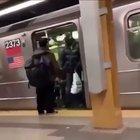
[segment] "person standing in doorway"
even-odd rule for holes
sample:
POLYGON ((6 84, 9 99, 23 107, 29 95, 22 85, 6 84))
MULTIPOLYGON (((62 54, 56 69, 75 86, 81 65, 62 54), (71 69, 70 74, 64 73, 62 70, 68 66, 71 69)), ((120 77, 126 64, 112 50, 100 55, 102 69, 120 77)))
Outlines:
POLYGON ((65 47, 61 53, 60 58, 60 65, 64 74, 66 75, 66 79, 65 92, 65 105, 66 107, 70 107, 70 105, 71 101, 69 101, 70 99, 70 94, 73 78, 73 74, 78 62, 80 61, 79 58, 80 60, 79 46, 75 39, 73 39, 71 33, 68 33, 65 38, 65 47))

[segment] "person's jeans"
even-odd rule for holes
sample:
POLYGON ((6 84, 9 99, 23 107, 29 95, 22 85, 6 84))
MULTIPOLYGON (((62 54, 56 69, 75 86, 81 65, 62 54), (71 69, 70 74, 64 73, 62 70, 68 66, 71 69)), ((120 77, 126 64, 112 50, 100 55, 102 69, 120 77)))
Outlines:
POLYGON ((68 107, 70 106, 69 102, 70 104, 70 98, 69 97, 71 92, 71 88, 73 80, 73 73, 67 73, 66 76, 66 82, 65 93, 66 91, 65 98, 65 106, 68 107))
POLYGON ((54 103, 55 105, 54 101, 55 103, 54 88, 54 84, 51 84, 51 85, 44 87, 40 87, 36 88, 37 100, 37 109, 39 114, 44 113, 44 110, 49 111, 47 112, 54 110, 54 103))

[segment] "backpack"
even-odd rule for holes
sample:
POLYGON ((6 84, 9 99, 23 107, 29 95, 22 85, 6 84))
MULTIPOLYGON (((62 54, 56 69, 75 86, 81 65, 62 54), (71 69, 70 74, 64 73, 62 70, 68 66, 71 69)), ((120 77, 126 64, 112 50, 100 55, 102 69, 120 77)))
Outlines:
POLYGON ((25 62, 25 69, 27 77, 29 81, 29 85, 36 87, 44 87, 48 85, 51 81, 51 73, 50 66, 51 60, 50 62, 49 58, 46 57, 46 59, 42 56, 40 56, 37 58, 32 57, 25 62))

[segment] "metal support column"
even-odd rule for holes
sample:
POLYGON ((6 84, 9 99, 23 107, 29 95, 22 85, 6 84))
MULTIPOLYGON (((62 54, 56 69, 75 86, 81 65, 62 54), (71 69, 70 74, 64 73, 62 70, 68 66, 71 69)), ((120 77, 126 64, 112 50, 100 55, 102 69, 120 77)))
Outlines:
POLYGON ((94 126, 95 128, 110 129, 117 129, 121 127, 122 125, 122 117, 121 110, 119 102, 119 95, 117 75, 117 70, 116 55, 114 43, 114 35, 113 30, 112 17, 111 0, 101 0, 103 1, 97 0, 90 1, 84 0, 80 0, 81 21, 81 25, 83 33, 84 48, 85 52, 86 66, 87 75, 88 79, 89 91, 91 95, 91 99, 93 112, 93 120, 94 126))

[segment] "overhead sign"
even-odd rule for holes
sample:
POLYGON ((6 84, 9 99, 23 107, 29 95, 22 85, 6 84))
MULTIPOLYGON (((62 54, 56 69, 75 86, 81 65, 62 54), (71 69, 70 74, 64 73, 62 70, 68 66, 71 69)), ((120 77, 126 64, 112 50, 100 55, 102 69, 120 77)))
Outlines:
POLYGON ((21 40, 19 38, 17 39, 9 40, 5 42, 6 56, 9 68, 12 69, 19 68, 24 66, 24 59, 23 55, 22 50, 21 40))

